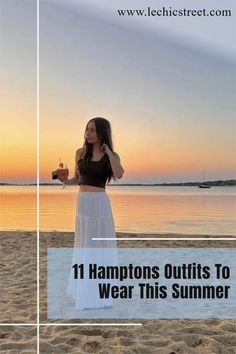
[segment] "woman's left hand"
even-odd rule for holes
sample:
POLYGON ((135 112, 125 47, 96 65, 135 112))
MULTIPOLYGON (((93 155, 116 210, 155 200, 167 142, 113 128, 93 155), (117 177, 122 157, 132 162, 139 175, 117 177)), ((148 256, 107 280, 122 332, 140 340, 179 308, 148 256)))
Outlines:
POLYGON ((111 152, 112 154, 112 152, 107 144, 104 143, 101 147, 101 150, 107 154, 109 155, 111 152))
POLYGON ((110 162, 114 177, 114 179, 117 178, 122 178, 123 174, 124 174, 124 170, 122 166, 121 167, 120 159, 118 154, 111 151, 111 150, 107 144, 103 144, 101 147, 101 150, 105 152, 109 157, 110 162))

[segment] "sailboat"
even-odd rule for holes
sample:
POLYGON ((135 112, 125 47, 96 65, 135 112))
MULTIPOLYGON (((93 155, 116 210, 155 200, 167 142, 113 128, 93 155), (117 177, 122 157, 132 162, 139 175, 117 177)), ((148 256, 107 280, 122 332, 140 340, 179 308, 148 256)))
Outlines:
POLYGON ((203 183, 199 185, 199 188, 211 188, 211 186, 204 183, 205 181, 205 172, 204 170, 203 177, 203 183))

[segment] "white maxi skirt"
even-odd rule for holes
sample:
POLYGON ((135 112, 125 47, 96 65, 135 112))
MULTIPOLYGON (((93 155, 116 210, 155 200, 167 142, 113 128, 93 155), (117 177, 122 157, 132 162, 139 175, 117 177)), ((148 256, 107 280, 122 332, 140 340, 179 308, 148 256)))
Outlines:
MULTIPOLYGON (((92 263, 98 265, 117 265, 117 250, 115 229, 110 200, 106 192, 78 192, 76 206, 75 234, 72 265, 78 262, 78 253, 80 257, 79 261, 81 261, 81 253, 84 264, 92 263), (107 240, 95 240, 98 238, 110 238, 107 240)), ((98 283, 104 283, 109 281, 112 286, 112 280, 92 280, 85 277, 82 282, 78 279, 74 279, 74 271, 71 266, 67 290, 67 294, 71 296, 74 300, 76 309, 92 309, 110 307, 113 305, 112 298, 100 298, 98 290, 98 283)))

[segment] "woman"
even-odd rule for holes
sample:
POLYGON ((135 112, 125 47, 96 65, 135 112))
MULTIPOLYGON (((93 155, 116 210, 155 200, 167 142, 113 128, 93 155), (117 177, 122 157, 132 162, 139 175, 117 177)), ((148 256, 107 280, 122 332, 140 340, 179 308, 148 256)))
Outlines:
MULTIPOLYGON (((85 139, 83 147, 77 150, 75 156, 75 169, 74 176, 70 179, 58 178, 67 185, 80 185, 79 193, 77 197, 76 218, 73 264, 77 263, 76 258, 76 248, 80 249, 80 257, 82 247, 86 261, 91 257, 91 251, 84 249, 89 248, 100 248, 96 253, 96 261, 104 264, 116 261, 114 251, 108 250, 105 253, 105 248, 116 248, 115 231, 113 217, 109 198, 105 189, 106 181, 110 182, 112 177, 114 180, 122 178, 124 171, 120 161, 119 155, 113 151, 113 147, 111 133, 111 129, 109 121, 101 117, 97 117, 90 120, 87 124, 84 136, 85 139), (96 240, 96 238, 111 238, 111 240, 96 240)), ((97 294, 97 286, 95 282, 87 281, 83 281, 81 287, 79 282, 73 278, 73 274, 71 270, 68 288, 68 292, 75 300, 77 309, 109 307, 113 304, 111 299, 101 299, 97 294)), ((94 259, 94 252, 92 258, 94 259)))

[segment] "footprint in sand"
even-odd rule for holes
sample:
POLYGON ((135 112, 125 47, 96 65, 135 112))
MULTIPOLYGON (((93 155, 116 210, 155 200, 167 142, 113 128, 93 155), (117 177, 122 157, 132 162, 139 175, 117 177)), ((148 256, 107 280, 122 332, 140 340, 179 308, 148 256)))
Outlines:
POLYGON ((113 331, 107 331, 102 333, 102 337, 106 339, 107 338, 113 338, 114 336, 115 335, 113 331))
POLYGON ((80 339, 76 337, 73 337, 69 339, 66 341, 66 344, 70 344, 73 348, 73 346, 77 346, 81 344, 81 340, 80 339))
POLYGON ((135 343, 135 341, 130 338, 126 337, 120 337, 119 340, 119 344, 123 346, 133 346, 135 343))
POLYGON ((159 348, 164 347, 169 345, 169 342, 167 341, 152 339, 151 340, 149 335, 149 339, 145 341, 145 344, 148 346, 157 347, 159 348))
POLYGON ((94 336, 101 336, 102 334, 102 333, 101 329, 79 329, 81 330, 77 331, 78 336, 79 335, 94 336))
POLYGON ((218 342, 222 344, 228 346, 226 347, 230 346, 234 346, 236 349, 236 335, 234 334, 229 334, 225 335, 226 334, 222 335, 215 335, 211 337, 216 340, 218 342))
POLYGON ((90 341, 86 343, 82 346, 82 350, 83 348, 84 352, 89 353, 96 353, 100 352, 100 351, 102 348, 102 346, 100 342, 96 341, 90 341))

